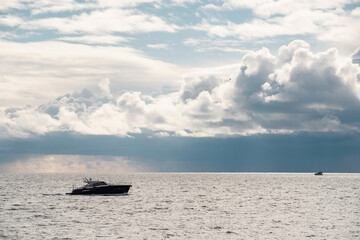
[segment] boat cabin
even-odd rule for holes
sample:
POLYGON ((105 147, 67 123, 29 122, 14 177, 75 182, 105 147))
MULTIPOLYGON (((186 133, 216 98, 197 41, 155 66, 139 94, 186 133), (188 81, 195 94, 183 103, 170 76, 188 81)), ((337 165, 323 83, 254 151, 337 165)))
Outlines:
POLYGON ((89 187, 102 186, 107 186, 108 184, 106 182, 102 181, 93 181, 89 180, 91 181, 87 181, 87 185, 86 183, 85 187, 89 187))

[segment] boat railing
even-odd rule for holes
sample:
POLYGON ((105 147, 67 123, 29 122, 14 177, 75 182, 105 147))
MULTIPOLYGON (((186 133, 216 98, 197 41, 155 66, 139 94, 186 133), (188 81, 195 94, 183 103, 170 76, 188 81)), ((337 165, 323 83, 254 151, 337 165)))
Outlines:
POLYGON ((93 180, 91 179, 93 178, 89 178, 89 179, 85 177, 84 177, 83 181, 85 182, 83 183, 88 183, 93 180))

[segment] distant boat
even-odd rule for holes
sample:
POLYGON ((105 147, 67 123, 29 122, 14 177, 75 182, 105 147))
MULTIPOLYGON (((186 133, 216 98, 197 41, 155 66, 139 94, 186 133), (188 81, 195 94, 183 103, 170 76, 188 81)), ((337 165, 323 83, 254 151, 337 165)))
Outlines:
POLYGON ((323 175, 323 172, 321 171, 319 171, 314 174, 316 175, 323 175))
POLYGON ((90 179, 85 178, 84 181, 87 184, 83 187, 73 189, 71 193, 66 193, 69 195, 86 195, 97 194, 104 195, 123 194, 128 192, 131 186, 132 185, 110 185, 103 181, 93 181, 90 177, 90 179))

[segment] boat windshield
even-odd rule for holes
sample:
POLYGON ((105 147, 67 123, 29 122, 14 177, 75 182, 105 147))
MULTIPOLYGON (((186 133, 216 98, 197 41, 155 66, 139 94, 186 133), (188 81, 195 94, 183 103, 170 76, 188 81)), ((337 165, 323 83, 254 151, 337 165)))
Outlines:
POLYGON ((86 187, 99 186, 103 185, 107 185, 108 184, 103 181, 89 181, 87 185, 86 186, 86 187))

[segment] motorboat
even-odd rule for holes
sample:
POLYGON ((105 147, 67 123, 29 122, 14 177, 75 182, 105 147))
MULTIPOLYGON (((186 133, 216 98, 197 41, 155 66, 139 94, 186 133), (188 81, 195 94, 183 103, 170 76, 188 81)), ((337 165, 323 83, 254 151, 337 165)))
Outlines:
POLYGON ((323 172, 321 171, 319 171, 314 174, 316 175, 323 175, 323 172))
POLYGON ((90 179, 85 178, 84 181, 86 184, 85 186, 78 188, 74 188, 71 193, 66 193, 69 195, 89 195, 93 194, 108 195, 123 194, 128 193, 129 189, 130 189, 131 185, 115 185, 107 184, 106 182, 102 181, 95 181, 90 178, 90 179))

